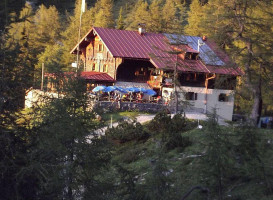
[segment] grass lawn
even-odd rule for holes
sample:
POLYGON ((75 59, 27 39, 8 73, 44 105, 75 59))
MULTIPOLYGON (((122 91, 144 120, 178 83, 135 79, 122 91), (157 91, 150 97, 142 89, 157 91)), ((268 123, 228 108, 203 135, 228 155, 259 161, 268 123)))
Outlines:
POLYGON ((148 113, 133 111, 126 111, 122 112, 118 112, 106 113, 102 115, 102 119, 107 123, 110 123, 111 119, 112 116, 112 121, 113 123, 121 120, 127 117, 128 118, 134 119, 135 118, 140 115, 143 115, 148 113))

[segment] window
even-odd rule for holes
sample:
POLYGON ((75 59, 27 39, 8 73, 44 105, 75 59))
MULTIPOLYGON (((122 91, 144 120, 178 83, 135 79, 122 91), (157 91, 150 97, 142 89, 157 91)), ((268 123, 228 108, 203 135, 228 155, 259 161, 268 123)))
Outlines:
POLYGON ((229 100, 228 95, 223 93, 220 93, 218 99, 219 102, 228 102, 229 100))
POLYGON ((95 71, 96 69, 96 64, 94 62, 92 65, 92 71, 95 71))
POLYGON ((98 50, 99 52, 103 52, 103 44, 99 44, 98 46, 98 50))
POLYGON ((188 100, 197 100, 197 93, 191 92, 187 92, 185 95, 185 99, 188 100))
POLYGON ((103 72, 107 72, 108 71, 108 67, 105 63, 103 66, 103 72))
POLYGON ((139 70, 139 75, 145 75, 145 72, 143 67, 142 66, 139 70))

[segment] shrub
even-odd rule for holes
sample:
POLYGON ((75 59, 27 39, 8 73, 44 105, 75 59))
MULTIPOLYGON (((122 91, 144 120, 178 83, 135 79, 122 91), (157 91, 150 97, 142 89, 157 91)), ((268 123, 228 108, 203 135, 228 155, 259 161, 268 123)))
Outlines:
POLYGON ((185 130, 185 129, 187 125, 185 117, 180 114, 176 114, 176 116, 175 114, 171 121, 171 126, 172 132, 180 132, 184 130, 185 130))
POLYGON ((164 111, 158 113, 157 114, 153 120, 149 123, 148 127, 149 129, 154 135, 161 134, 162 142, 165 143, 165 147, 169 150, 179 147, 183 148, 190 145, 192 143, 191 142, 188 137, 183 137, 181 136, 181 132, 186 130, 186 126, 187 126, 186 120, 181 114, 177 114, 172 118, 164 111))
POLYGON ((191 145, 192 143, 189 138, 190 137, 185 137, 184 135, 184 137, 179 133, 173 132, 175 133, 169 134, 169 138, 168 136, 165 146, 167 150, 171 150, 179 147, 182 148, 184 148, 191 145))
POLYGON ((170 132, 172 126, 171 125, 171 121, 172 121, 170 116, 168 115, 166 111, 162 111, 158 113, 157 113, 153 120, 148 124, 148 128, 153 134, 157 134, 170 132))
POLYGON ((144 130, 142 125, 140 123, 136 122, 135 121, 131 123, 126 121, 123 121, 119 123, 117 127, 110 128, 106 130, 106 135, 109 139, 113 140, 117 140, 120 143, 124 143, 130 141, 136 140, 137 141, 145 140, 149 138, 149 134, 144 130))

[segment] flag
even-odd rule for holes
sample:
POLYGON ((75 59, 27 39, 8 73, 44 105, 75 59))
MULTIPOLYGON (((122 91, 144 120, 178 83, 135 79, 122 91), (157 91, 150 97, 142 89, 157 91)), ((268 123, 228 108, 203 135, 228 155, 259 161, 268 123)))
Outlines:
POLYGON ((85 0, 82 0, 81 11, 83 14, 85 11, 85 0))

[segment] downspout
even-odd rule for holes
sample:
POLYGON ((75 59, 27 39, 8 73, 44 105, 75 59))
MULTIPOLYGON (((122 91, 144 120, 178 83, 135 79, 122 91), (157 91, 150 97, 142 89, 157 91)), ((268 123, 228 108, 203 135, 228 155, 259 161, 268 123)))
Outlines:
POLYGON ((114 75, 114 79, 116 80, 117 66, 116 68, 116 58, 114 56, 114 66, 115 70, 114 75))
POLYGON ((205 87, 205 108, 204 113, 207 113, 207 102, 208 88, 208 82, 210 79, 214 79, 216 76, 214 72, 213 76, 209 77, 208 78, 206 74, 205 87))

